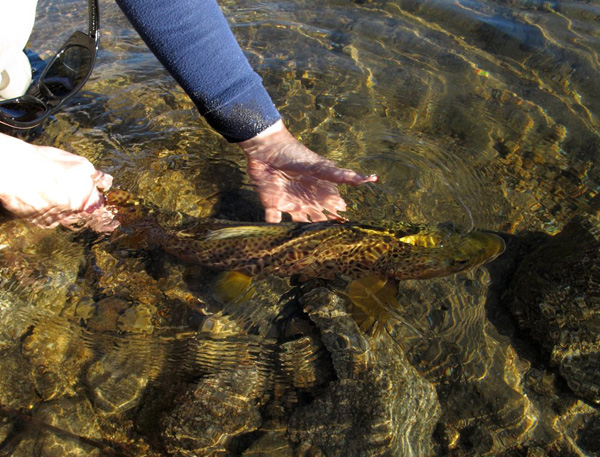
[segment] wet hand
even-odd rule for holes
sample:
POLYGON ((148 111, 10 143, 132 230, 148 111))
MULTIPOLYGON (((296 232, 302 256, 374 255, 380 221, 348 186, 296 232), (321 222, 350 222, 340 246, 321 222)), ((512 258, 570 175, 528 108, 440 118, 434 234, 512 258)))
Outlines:
POLYGON ((334 163, 313 152, 293 137, 280 121, 252 139, 239 143, 248 158, 248 173, 260 196, 265 209, 265 218, 267 222, 281 222, 282 212, 288 212, 294 221, 311 222, 342 218, 339 213, 347 208, 337 189, 337 184, 347 184, 356 185, 378 181, 375 175, 367 176, 361 175, 349 169, 339 168, 334 163))
POLYGON ((107 190, 112 185, 112 177, 96 169, 87 159, 56 148, 32 145, 8 135, 0 134, 0 203, 8 212, 17 217, 26 219, 39 226, 50 228, 60 224, 70 228, 85 226, 101 232, 108 232, 114 229, 118 224, 104 207, 103 190, 107 190))

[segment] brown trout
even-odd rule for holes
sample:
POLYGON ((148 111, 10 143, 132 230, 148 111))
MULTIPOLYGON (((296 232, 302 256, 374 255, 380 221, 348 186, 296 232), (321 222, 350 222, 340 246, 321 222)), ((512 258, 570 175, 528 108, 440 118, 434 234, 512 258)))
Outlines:
POLYGON ((337 274, 353 279, 371 276, 396 279, 424 279, 444 276, 472 269, 497 257, 506 249, 503 239, 494 234, 476 231, 464 233, 445 227, 429 227, 398 224, 389 228, 383 228, 349 222, 285 223, 274 224, 233 222, 207 218, 197 218, 163 211, 137 200, 124 190, 111 190, 106 195, 108 207, 115 211, 115 216, 124 230, 145 238, 149 245, 156 246, 185 262, 221 270, 238 271, 248 275, 273 275, 281 277, 297 276, 301 282, 313 278, 333 279, 337 274))

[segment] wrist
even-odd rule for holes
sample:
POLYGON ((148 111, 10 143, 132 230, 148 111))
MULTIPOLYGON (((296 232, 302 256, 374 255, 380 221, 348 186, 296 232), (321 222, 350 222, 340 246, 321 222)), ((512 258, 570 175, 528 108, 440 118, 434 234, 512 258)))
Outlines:
POLYGON ((250 156, 255 153, 275 144, 281 144, 285 142, 292 142, 296 141, 292 134, 287 129, 281 119, 275 123, 259 133, 255 136, 247 140, 237 143, 246 155, 250 156))

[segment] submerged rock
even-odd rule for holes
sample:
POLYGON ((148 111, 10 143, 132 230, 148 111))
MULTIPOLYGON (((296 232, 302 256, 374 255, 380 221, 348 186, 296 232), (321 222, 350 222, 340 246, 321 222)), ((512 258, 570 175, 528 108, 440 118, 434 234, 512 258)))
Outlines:
POLYGON ((330 456, 431 455, 433 433, 440 411, 434 388, 409 365, 401 349, 383 334, 374 339, 364 334, 345 308, 344 302, 328 289, 316 288, 301 297, 306 314, 288 319, 281 329, 279 340, 240 333, 223 338, 198 333, 178 355, 188 374, 196 378, 191 382, 180 379, 178 386, 168 399, 158 397, 171 382, 168 376, 148 392, 145 404, 140 413, 148 434, 158 430, 160 444, 172 456, 216 455, 326 455, 330 456), (158 414, 162 416, 156 427, 149 419, 158 414))
POLYGON ((47 318, 31 328, 24 337, 21 346, 21 352, 32 367, 32 374, 36 391, 40 398, 47 401, 65 396, 74 396, 80 388, 79 384, 81 371, 85 365, 92 358, 92 352, 82 338, 82 329, 70 324, 66 321, 47 318))
POLYGON ((440 413, 440 409, 434 387, 422 378, 409 364, 402 351, 385 332, 373 339, 363 333, 357 324, 347 312, 341 300, 327 289, 322 288, 311 291, 303 298, 304 308, 321 332, 323 343, 329 352, 335 371, 336 378, 306 406, 296 409, 290 421, 288 431, 291 440, 301 451, 311 450, 311 455, 344 456, 368 456, 385 455, 426 456, 432 453, 431 438, 440 413))
POLYGON ((212 376, 204 379, 196 385, 189 388, 176 398, 176 408, 162 420, 163 436, 169 455, 191 457, 201 455, 225 455, 234 438, 256 431, 261 424, 261 418, 258 399, 252 396, 252 392, 241 392, 235 389, 243 384, 242 380, 228 379, 230 374, 225 372, 220 375, 212 376))
POLYGON ((429 281, 425 284, 414 282, 399 283, 398 301, 401 305, 396 312, 396 321, 391 330, 394 342, 402 348, 412 366, 428 381, 436 387, 441 413, 434 437, 437 455, 457 457, 475 457, 504 455, 511 450, 524 448, 528 443, 544 439, 546 428, 545 420, 540 420, 541 415, 528 397, 522 386, 522 373, 529 365, 518 358, 507 337, 498 334, 487 318, 492 280, 487 270, 481 269, 465 275, 429 281))
POLYGON ((91 405, 86 398, 70 398, 45 403, 36 412, 35 419, 65 432, 65 434, 58 434, 52 430, 45 430, 40 433, 34 446, 35 454, 47 457, 100 457, 104 454, 101 450, 100 431, 91 405), (98 446, 75 439, 78 436, 95 439, 98 446))
POLYGON ((560 373, 574 393, 594 403, 600 403, 600 231, 590 220, 579 217, 572 220, 559 234, 550 238, 523 259, 513 277, 505 299, 520 325, 540 346, 552 365, 557 366, 560 373))

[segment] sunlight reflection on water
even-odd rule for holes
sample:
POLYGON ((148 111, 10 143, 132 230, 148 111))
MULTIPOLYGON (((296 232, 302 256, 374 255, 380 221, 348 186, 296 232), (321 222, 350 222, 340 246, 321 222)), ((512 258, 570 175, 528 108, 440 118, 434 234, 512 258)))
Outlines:
MULTIPOLYGON (((575 419, 558 418, 546 399, 555 395, 554 372, 538 373, 509 340, 512 325, 495 296, 494 281, 506 279, 507 272, 490 268, 439 280, 401 282, 388 334, 370 339, 360 332, 333 336, 319 314, 297 304, 286 281, 271 279, 257 283, 258 293, 240 308, 216 303, 211 290, 215 277, 119 242, 95 241, 59 230, 44 232, 15 221, 0 226, 0 315, 8 322, 0 333, 0 362, 11 375, 0 383, 1 402, 81 435, 131 444, 134 456, 218 452, 276 455, 279 449, 319 453, 318 430, 355 430, 343 415, 325 416, 342 385, 366 384, 347 404, 368 398, 406 400, 384 380, 390 367, 405 366, 419 381, 407 382, 418 400, 428 399, 431 427, 441 420, 433 448, 454 455, 485 455, 575 442, 566 431, 575 419), (398 357, 380 372, 377 362, 386 350, 398 357), (190 416, 198 419, 199 429, 184 443, 190 416), (364 371, 383 383, 372 393, 373 378, 361 378, 364 371)), ((511 1, 330 0, 326 6, 313 0, 274 2, 228 0, 221 3, 239 40, 293 133, 309 146, 341 164, 381 178, 376 185, 342 189, 350 220, 368 222, 454 223, 465 229, 485 229, 532 237, 556 234, 575 216, 597 217, 600 86, 599 8, 595 3, 511 1)), ((41 128, 18 134, 38 144, 49 144, 82 154, 115 177, 115 185, 143 196, 158 207, 202 217, 212 215, 255 222, 263 218, 259 200, 249 184, 242 155, 207 126, 188 99, 144 45, 113 1, 101 1, 101 50, 93 76, 71 105, 41 128)), ((40 0, 31 49, 46 58, 57 48, 78 24, 86 28, 85 1, 40 0)), ((33 442, 43 453, 54 446, 70 456, 90 449, 1 425, 1 448, 25 457, 33 442)), ((391 403, 388 413, 360 432, 372 440, 368 453, 398 449, 401 432, 385 425, 404 423, 391 403)), ((593 408, 572 400, 574 412, 598 420, 593 408)), ((418 440, 412 437, 407 448, 417 456, 418 440)), ((507 269, 516 257, 499 263, 507 269)))

